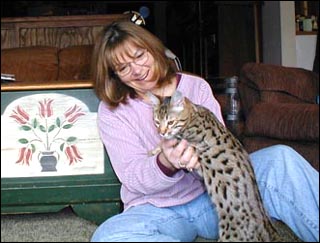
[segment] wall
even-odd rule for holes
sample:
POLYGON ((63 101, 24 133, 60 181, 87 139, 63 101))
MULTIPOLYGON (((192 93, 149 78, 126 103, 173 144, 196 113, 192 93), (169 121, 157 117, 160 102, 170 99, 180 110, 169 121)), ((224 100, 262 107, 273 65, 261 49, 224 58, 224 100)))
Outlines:
POLYGON ((280 13, 281 35, 281 58, 282 56, 281 62, 283 66, 296 66, 296 44, 295 39, 296 35, 295 22, 295 12, 294 1, 280 1, 280 13))
POLYGON ((295 37, 296 43, 296 51, 297 59, 296 66, 299 67, 309 70, 313 70, 314 59, 315 57, 316 51, 316 47, 317 35, 298 35, 295 37))
POLYGON ((263 47, 263 62, 265 63, 281 65, 288 66, 296 66, 295 36, 294 1, 265 1, 262 10, 262 17, 263 47))
POLYGON ((306 36, 302 37, 296 35, 295 22, 295 1, 265 1, 262 7, 262 13, 263 61, 265 63, 281 65, 285 66, 300 67, 312 70, 313 63, 315 55, 316 37, 314 36, 306 36), (306 41, 303 39, 309 39, 306 41))
POLYGON ((281 43, 280 38, 281 40, 280 25, 280 6, 279 1, 265 1, 262 7, 262 36, 263 62, 270 64, 281 64, 281 43))

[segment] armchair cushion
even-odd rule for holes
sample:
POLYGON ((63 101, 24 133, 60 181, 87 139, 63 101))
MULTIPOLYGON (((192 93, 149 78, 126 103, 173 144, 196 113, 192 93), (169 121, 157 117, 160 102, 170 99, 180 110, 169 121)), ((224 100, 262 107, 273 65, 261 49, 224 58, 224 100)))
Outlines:
POLYGON ((58 72, 58 48, 52 47, 41 47, 28 47, 7 49, 1 50, 1 72, 4 73, 14 74, 17 81, 52 81, 57 80, 58 72))
POLYGON ((276 138, 284 140, 295 140, 306 141, 319 142, 319 105, 315 104, 307 104, 299 103, 301 104, 285 103, 266 103, 262 102, 255 105, 247 118, 246 125, 246 134, 249 136, 263 136, 271 138, 276 138))
POLYGON ((79 80, 90 79, 91 56, 93 49, 93 45, 82 45, 80 46, 73 46, 64 48, 59 51, 59 75, 58 80, 79 80))
MULTIPOLYGON (((301 68, 285 67, 276 65, 264 64, 250 63, 246 63, 241 70, 241 79, 246 79, 247 85, 254 89, 262 91, 274 91, 279 92, 283 94, 287 94, 301 101, 299 102, 315 103, 315 98, 319 93, 319 77, 317 74, 301 68)), ((261 101, 275 102, 279 102, 276 100, 274 100, 275 96, 273 96, 273 99, 269 99, 265 95, 261 101)))

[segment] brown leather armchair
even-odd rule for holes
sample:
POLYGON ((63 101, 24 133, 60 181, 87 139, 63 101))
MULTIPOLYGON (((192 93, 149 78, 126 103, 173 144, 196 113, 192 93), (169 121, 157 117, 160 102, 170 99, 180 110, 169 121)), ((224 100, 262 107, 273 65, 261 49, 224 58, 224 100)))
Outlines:
POLYGON ((285 144, 291 146, 310 162, 311 165, 319 171, 319 104, 316 104, 316 98, 319 93, 319 78, 318 74, 304 69, 266 64, 246 63, 241 69, 240 74, 239 87, 239 91, 242 109, 245 121, 245 127, 242 139, 244 145, 249 153, 264 147, 276 144, 285 144))

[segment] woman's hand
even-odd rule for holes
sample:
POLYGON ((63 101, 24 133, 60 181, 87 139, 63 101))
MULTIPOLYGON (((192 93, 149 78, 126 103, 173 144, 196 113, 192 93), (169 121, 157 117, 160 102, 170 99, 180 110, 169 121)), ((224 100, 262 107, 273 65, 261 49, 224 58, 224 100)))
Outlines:
POLYGON ((181 140, 180 142, 176 139, 173 139, 169 140, 164 140, 162 141, 160 146, 162 151, 159 156, 160 162, 167 167, 173 169, 171 170, 178 169, 186 169, 190 171, 194 169, 198 169, 200 166, 200 164, 198 160, 198 156, 194 148, 195 147, 190 146, 186 140, 181 140))

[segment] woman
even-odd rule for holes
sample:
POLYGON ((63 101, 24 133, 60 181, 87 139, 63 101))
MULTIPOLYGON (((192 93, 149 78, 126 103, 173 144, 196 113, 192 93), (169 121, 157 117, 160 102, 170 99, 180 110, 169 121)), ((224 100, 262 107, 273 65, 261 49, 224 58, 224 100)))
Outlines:
MULTIPOLYGON (((165 48, 159 39, 143 28, 126 21, 112 24, 105 29, 95 48, 94 59, 94 75, 96 82, 96 92, 101 101, 98 111, 98 125, 101 137, 110 157, 112 165, 121 183, 121 198, 124 204, 124 212, 110 218, 100 225, 92 237, 92 241, 137 241, 141 242, 154 241, 192 241, 198 236, 210 239, 218 239, 218 219, 215 209, 206 193, 201 179, 193 172, 186 172, 185 168, 191 171, 200 167, 196 153, 185 140, 161 140, 152 121, 152 107, 145 92, 149 91, 159 96, 171 96, 176 89, 180 91, 193 102, 209 108, 223 122, 219 104, 213 95, 210 87, 206 81, 197 76, 176 72, 171 62, 165 55, 165 48), (161 143, 162 152, 156 156, 149 157, 147 153, 161 143)), ((273 146, 250 154, 265 206, 270 216, 283 221, 304 241, 319 241, 319 187, 318 172, 296 152, 287 146, 273 146)))

